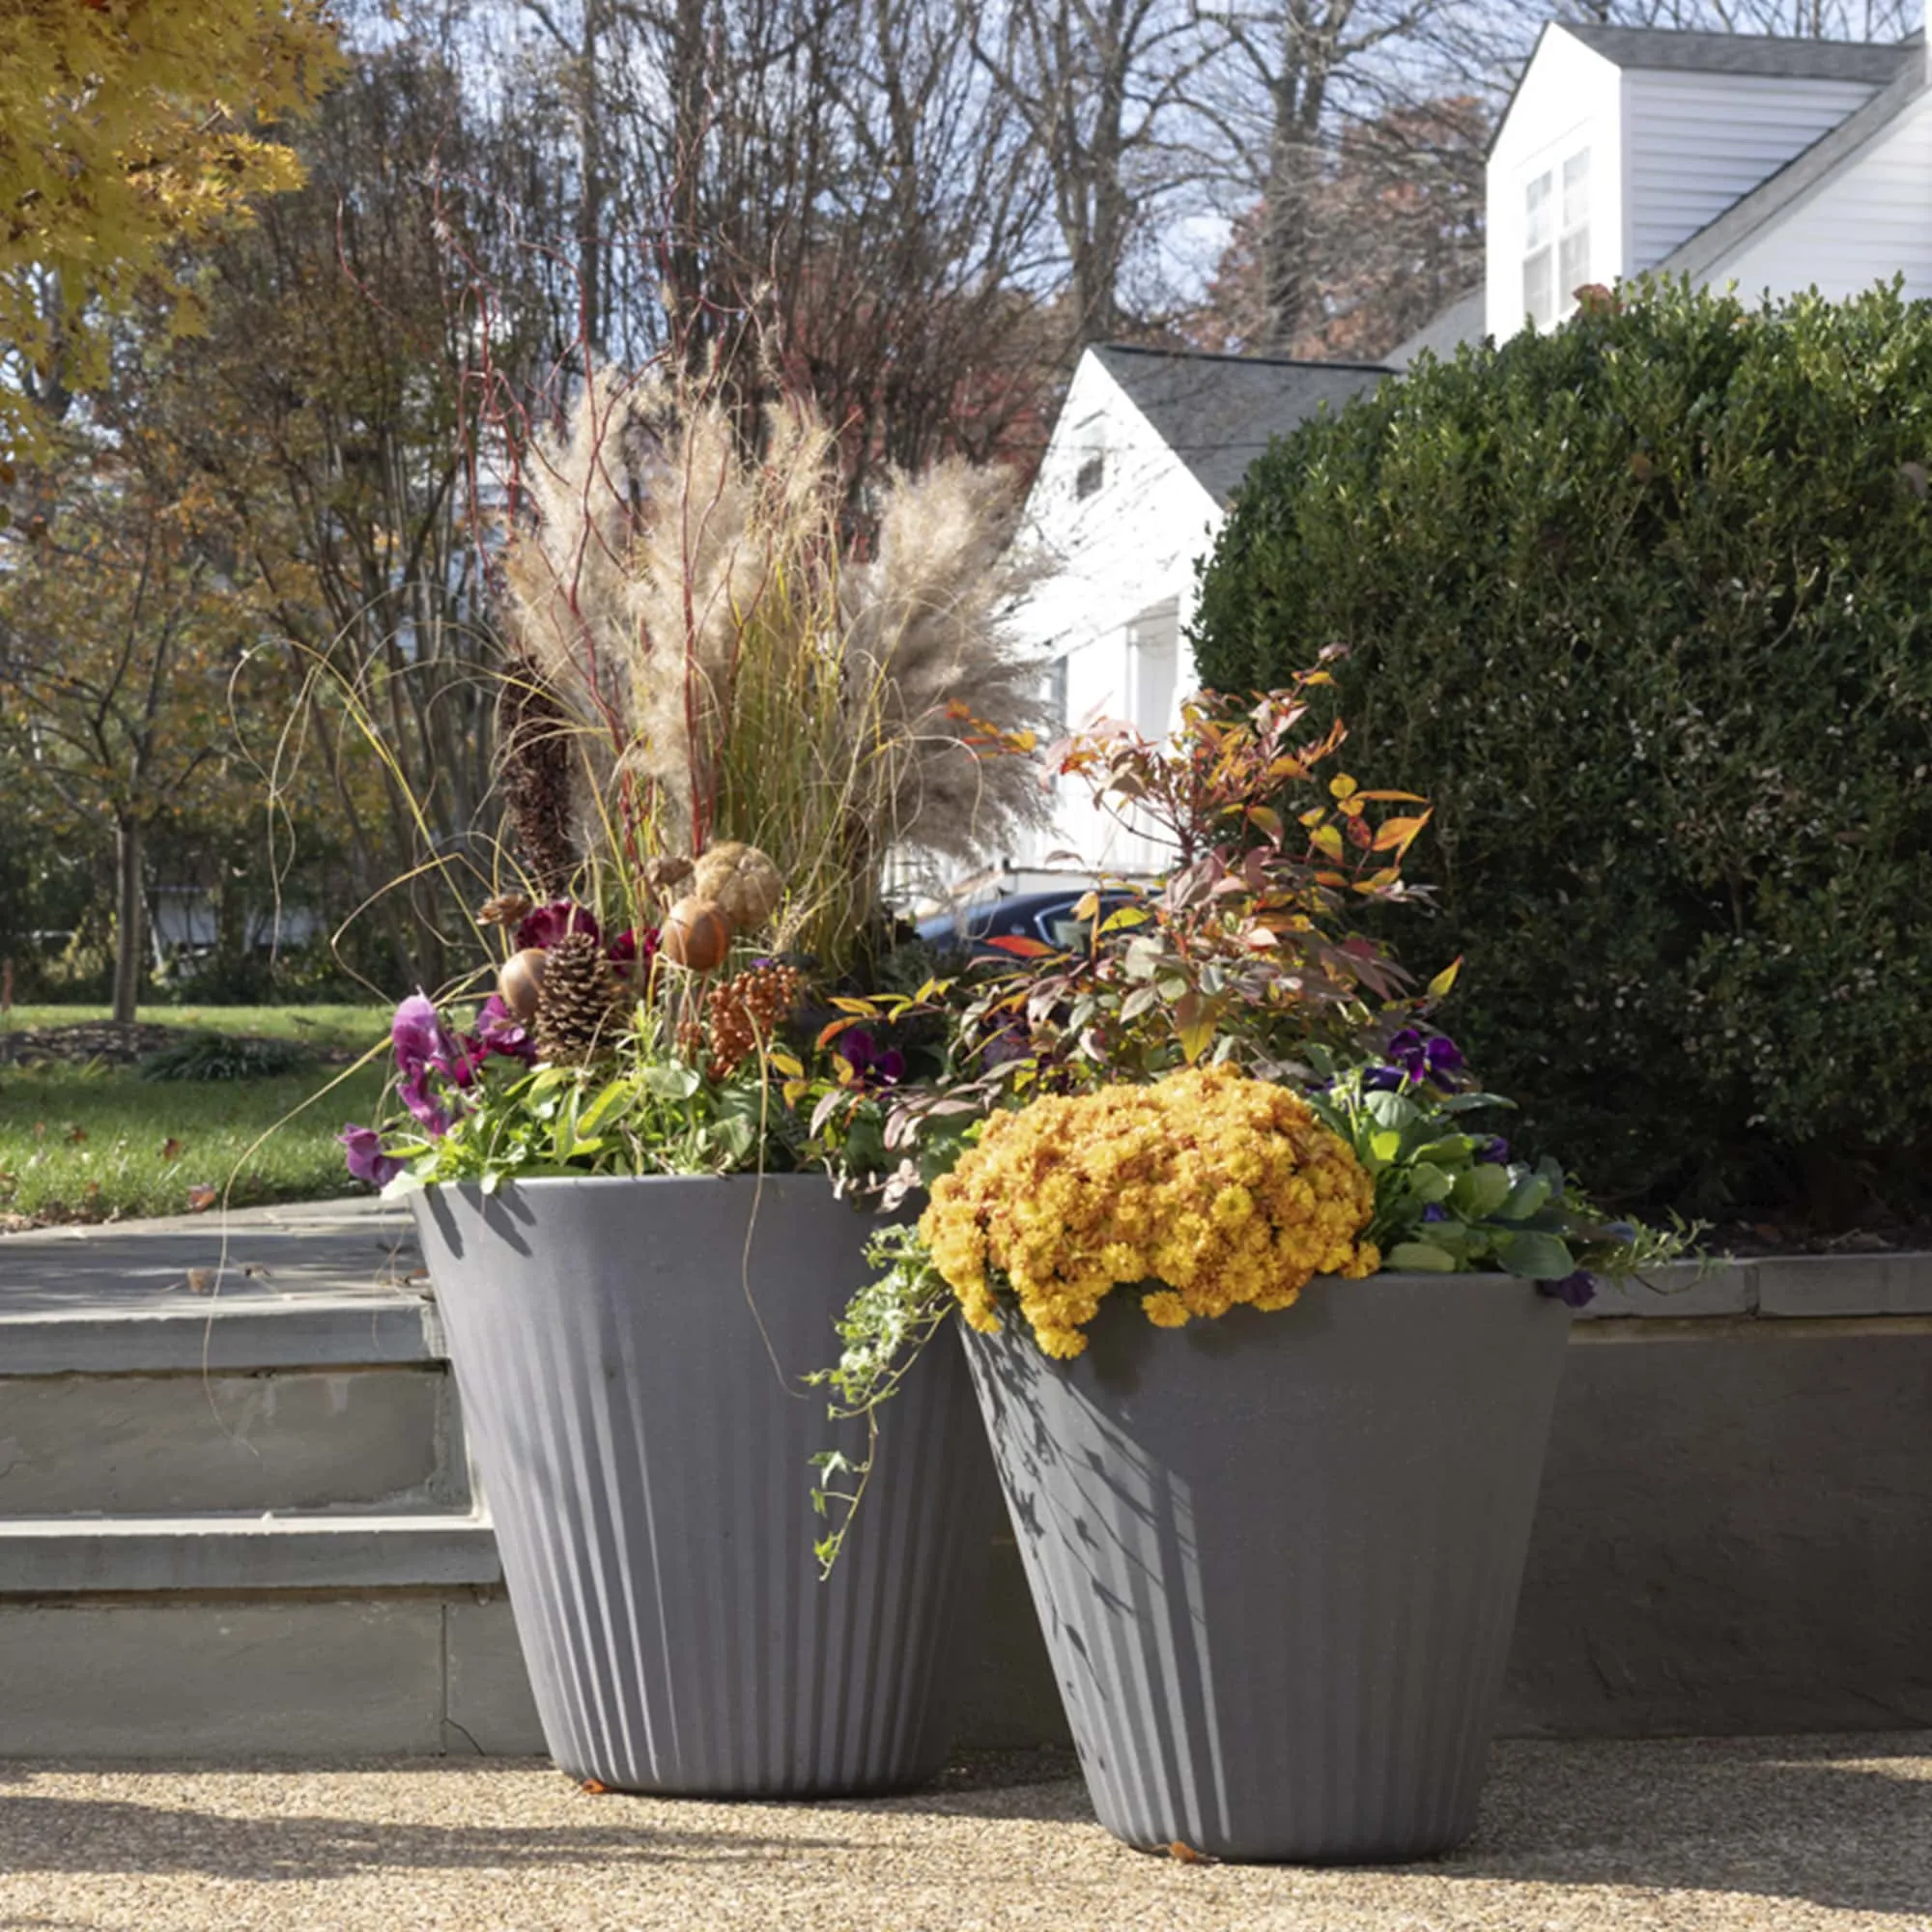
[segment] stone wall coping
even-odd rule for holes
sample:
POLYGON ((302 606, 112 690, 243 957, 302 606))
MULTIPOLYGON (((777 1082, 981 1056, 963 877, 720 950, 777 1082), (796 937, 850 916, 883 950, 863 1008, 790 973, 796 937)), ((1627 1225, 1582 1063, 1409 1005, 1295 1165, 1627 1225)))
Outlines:
POLYGON ((1597 1296, 1577 1317, 1583 1321, 1751 1316, 1774 1319, 1797 1319, 1932 1315, 1932 1252, 1885 1252, 1724 1258, 1701 1274, 1693 1264, 1674 1264, 1639 1281, 1601 1285, 1597 1296))

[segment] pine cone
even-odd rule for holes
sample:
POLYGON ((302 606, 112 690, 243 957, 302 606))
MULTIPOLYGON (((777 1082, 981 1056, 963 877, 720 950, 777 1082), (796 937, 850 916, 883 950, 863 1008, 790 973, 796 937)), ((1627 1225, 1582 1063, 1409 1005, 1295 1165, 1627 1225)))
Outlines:
POLYGON ((518 654, 505 664, 497 715, 499 781, 506 813, 525 863, 543 898, 565 896, 579 862, 573 838, 573 769, 569 719, 533 662, 518 654))
POLYGON ((554 1064, 583 1065, 593 1060, 613 1041, 620 1023, 618 989, 601 944, 587 934, 571 931, 548 948, 534 1023, 534 1037, 540 1060, 554 1064))

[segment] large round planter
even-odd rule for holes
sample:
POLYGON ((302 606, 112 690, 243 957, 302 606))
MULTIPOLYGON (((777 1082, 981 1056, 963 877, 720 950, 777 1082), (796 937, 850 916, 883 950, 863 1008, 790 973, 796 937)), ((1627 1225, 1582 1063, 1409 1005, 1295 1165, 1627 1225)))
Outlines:
POLYGON ((1565 1306, 1508 1277, 1381 1275, 1362 1281, 1316 1280, 1288 1311, 1241 1309, 1179 1331, 1155 1329, 1127 1294, 1103 1302, 1086 1353, 1068 1364, 1046 1359, 1015 1319, 998 1336, 970 1335, 968 1354, 1007 1499, 1088 1784, 1102 1823, 1127 1842, 1251 1861, 1392 1861, 1447 1850, 1472 1831, 1570 1322, 1565 1306))
POLYGON ((960 1350, 932 1348, 882 1417, 879 1466, 830 1581, 817 1576, 809 1457, 829 1446, 863 1455, 864 1429, 828 1423, 825 1394, 799 1379, 837 1355, 833 1321, 865 1275, 867 1222, 816 1177, 541 1179, 501 1188, 434 1186, 413 1203, 546 1741, 562 1770, 622 1790, 724 1796, 831 1795, 910 1787, 938 1772, 949 1745, 959 1634, 975 1615, 998 1504, 960 1350))

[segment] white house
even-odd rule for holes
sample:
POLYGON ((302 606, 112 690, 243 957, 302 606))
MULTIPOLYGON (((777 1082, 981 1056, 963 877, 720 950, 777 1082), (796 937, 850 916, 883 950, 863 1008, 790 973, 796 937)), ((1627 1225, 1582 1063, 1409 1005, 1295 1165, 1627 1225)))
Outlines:
POLYGON ((1530 322, 1547 327, 1573 310, 1576 288, 1656 271, 1756 297, 1810 288, 1840 298, 1902 273, 1909 296, 1932 296, 1932 99, 1923 37, 1883 45, 1555 23, 1546 29, 1496 130, 1487 164, 1486 272, 1481 331, 1501 339, 1530 322))
MULTIPOLYGON (((1025 535, 1052 570, 1016 612, 1021 636, 1052 663, 1054 698, 1066 722, 1121 716, 1151 736, 1165 732, 1196 676, 1182 636, 1192 611, 1196 573, 1241 475, 1268 442, 1324 406, 1336 407, 1427 350, 1449 355, 1460 341, 1555 325, 1575 308, 1575 289, 1656 270, 1755 297, 1811 288, 1841 297, 1902 273, 1908 296, 1932 296, 1932 99, 1923 36, 1883 45, 1554 23, 1546 28, 1498 126, 1488 159, 1486 281, 1375 367, 1102 346, 1083 355, 1028 501, 1025 535)), ((1135 872, 1158 867, 1158 852, 1085 808, 1066 795, 1054 829, 1009 857, 1009 889, 1044 884, 1050 854, 1076 852, 1080 869, 1135 872)))
MULTIPOLYGON (((1090 349, 1080 361, 1026 506, 1023 543, 1037 554, 1043 574, 1016 615, 1019 632, 1051 664, 1054 705, 1065 724, 1122 718, 1152 738, 1166 734, 1195 679, 1182 633, 1192 613, 1196 561, 1208 552, 1236 484, 1268 442, 1327 404, 1338 405, 1388 373, 1382 367, 1171 353, 1122 346, 1090 349)), ((1147 843, 1083 808, 1084 791, 1072 786, 1055 827, 1014 856, 1015 885, 1044 884, 1045 860, 1060 849, 1076 852, 1079 869, 1127 873, 1157 869, 1163 861, 1147 843)))

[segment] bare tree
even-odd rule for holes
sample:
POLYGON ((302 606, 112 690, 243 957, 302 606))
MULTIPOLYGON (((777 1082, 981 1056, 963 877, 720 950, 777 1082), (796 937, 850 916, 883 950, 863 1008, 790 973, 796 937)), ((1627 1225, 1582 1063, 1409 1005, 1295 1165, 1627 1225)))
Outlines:
POLYGON ((1002 97, 1020 113, 1049 180, 1053 215, 1065 266, 1074 348, 1119 335, 1123 327, 1122 280, 1136 240, 1176 209, 1179 198, 1197 178, 1187 128, 1194 80, 1210 56, 1198 13, 1186 0, 1009 0, 974 29, 975 52, 1002 97))

